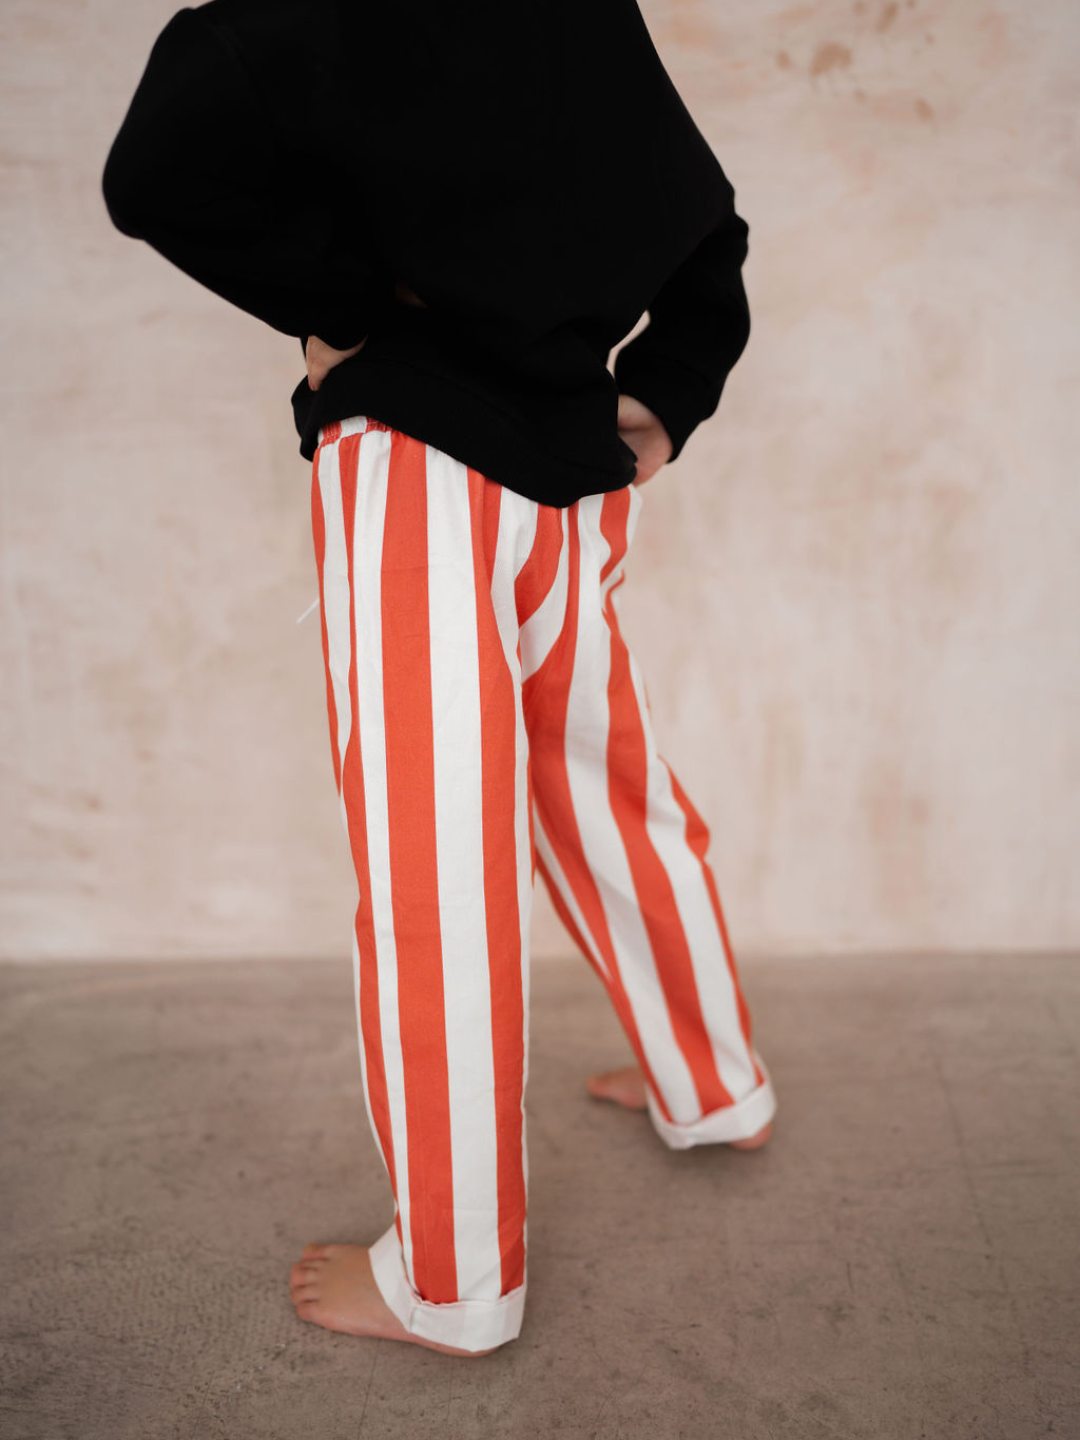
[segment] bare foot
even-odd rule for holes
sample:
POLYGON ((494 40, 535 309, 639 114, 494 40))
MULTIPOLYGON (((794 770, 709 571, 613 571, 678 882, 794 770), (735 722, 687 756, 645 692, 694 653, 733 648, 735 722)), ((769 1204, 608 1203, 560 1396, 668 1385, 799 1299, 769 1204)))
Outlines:
POLYGON ((470 1351, 445 1345, 410 1333, 386 1304, 373 1277, 368 1249, 361 1245, 332 1243, 305 1245, 301 1259, 290 1270, 290 1296, 299 1317, 329 1329, 353 1335, 392 1339, 415 1343, 450 1355, 473 1356, 488 1354, 491 1350, 470 1351))
MULTIPOLYGON (((643 1110, 647 1108, 645 1083, 643 1073, 637 1065, 631 1065, 617 1070, 594 1074, 588 1077, 586 1084, 589 1093, 598 1098, 612 1100, 628 1109, 643 1110)), ((747 1150, 758 1148, 766 1143, 771 1135, 774 1124, 770 1121, 753 1136, 725 1142, 734 1148, 747 1150)))
POLYGON ((647 1108, 645 1083, 642 1071, 635 1064, 620 1069, 591 1075, 586 1080, 586 1088, 594 1097, 612 1100, 628 1109, 643 1110, 647 1108))

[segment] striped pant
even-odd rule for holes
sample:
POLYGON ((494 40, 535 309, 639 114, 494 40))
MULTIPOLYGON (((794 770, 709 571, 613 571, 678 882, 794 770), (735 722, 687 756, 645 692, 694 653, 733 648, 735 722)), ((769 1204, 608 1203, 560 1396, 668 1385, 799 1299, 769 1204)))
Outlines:
POLYGON ((365 1103, 396 1201, 395 1221, 370 1250, 375 1279, 387 1303, 411 1333, 471 1351, 513 1340, 521 1326, 526 1284, 528 937, 534 877, 538 868, 560 917, 605 986, 646 1078, 649 1113, 660 1138, 674 1149, 752 1136, 777 1108, 768 1073, 755 1049, 707 850, 709 831, 655 746, 642 676, 621 634, 614 599, 643 500, 635 484, 555 508, 524 498, 436 448, 373 419, 358 416, 323 427, 314 460, 311 498, 334 775, 360 892, 353 933, 354 980, 365 1103))

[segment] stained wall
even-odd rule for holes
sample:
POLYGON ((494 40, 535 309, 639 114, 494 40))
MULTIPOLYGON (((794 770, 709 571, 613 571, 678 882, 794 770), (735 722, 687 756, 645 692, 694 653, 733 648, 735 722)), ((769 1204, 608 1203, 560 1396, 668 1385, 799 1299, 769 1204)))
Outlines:
MULTIPOLYGON (((732 180, 752 234, 747 271, 754 332, 719 410, 650 485, 620 598, 624 626, 645 677, 660 747, 711 828, 713 864, 738 953, 1070 948, 1080 943, 1080 570, 1077 118, 1080 12, 1065 0, 775 4, 767 0, 651 0, 642 7, 666 64, 732 180)), ((151 45, 175 4, 8 0, 0 16, 3 289, 0 635, 0 956, 26 958, 345 954, 354 903, 349 859, 333 790, 317 614, 295 623, 316 594, 307 466, 298 454, 287 397, 302 373, 299 345, 230 308, 110 226, 99 193, 100 168, 151 45)), ((572 950, 538 887, 533 939, 538 956, 572 950)))

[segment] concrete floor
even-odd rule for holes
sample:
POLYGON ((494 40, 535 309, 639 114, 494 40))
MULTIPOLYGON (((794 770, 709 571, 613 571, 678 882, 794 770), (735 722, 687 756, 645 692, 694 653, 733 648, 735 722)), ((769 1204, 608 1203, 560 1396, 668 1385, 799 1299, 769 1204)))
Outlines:
POLYGON ((389 1195, 363 1113, 348 963, 5 967, 1 972, 3 1285, 0 1289, 0 1432, 6 1440, 320 1440, 532 1437, 910 1440, 1007 1440, 1080 1435, 1078 1197, 1080 963, 1074 958, 758 961, 743 967, 744 985, 781 1103, 773 1142, 761 1152, 666 1151, 644 1118, 589 1099, 579 1083, 587 1068, 623 1063, 627 1053, 598 983, 582 961, 534 965, 530 1088, 530 1285, 524 1330, 516 1342, 479 1361, 329 1333, 297 1320, 287 1297, 287 1269, 307 1239, 372 1240, 391 1219, 389 1195))

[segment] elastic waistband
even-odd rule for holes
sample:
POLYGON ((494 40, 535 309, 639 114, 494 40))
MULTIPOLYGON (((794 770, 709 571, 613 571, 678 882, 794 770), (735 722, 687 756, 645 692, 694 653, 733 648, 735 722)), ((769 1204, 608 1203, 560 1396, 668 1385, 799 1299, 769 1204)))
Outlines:
POLYGON ((316 441, 316 448, 325 444, 332 444, 347 435, 362 433, 367 430, 390 430, 394 428, 383 422, 364 415, 356 415, 330 422, 318 429, 316 441))

